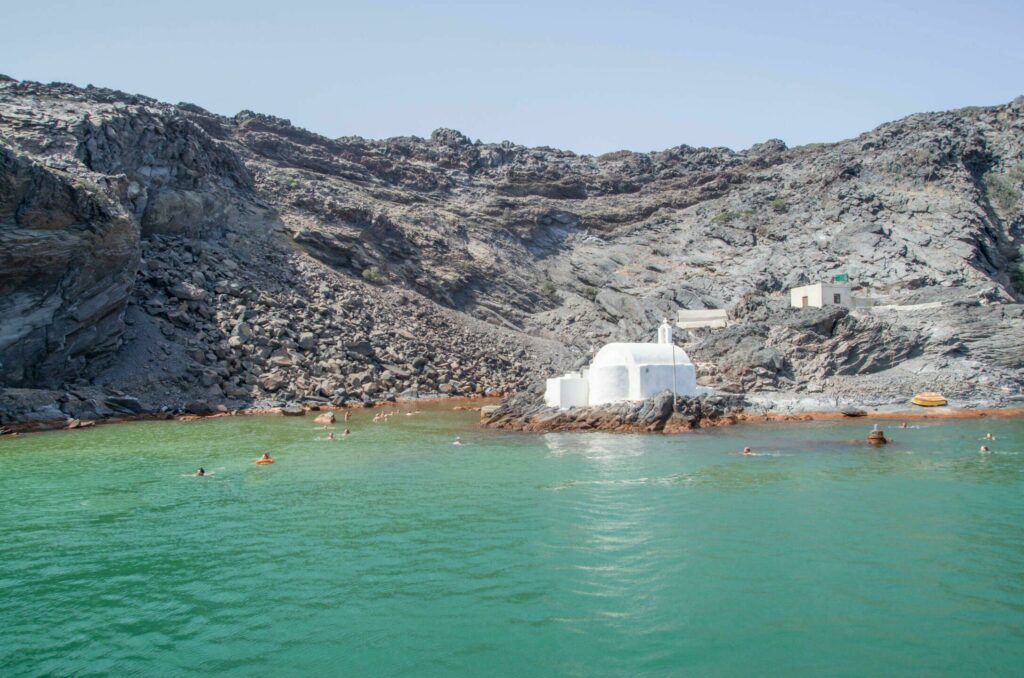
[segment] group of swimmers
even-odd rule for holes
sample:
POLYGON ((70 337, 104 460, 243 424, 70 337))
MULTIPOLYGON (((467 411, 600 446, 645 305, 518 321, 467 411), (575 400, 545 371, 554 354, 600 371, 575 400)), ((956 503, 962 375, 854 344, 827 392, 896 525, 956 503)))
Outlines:
MULTIPOLYGON (((980 448, 980 454, 986 454, 990 453, 990 449, 987 445, 983 444, 980 448)), ((995 441, 995 438, 991 432, 989 432, 984 436, 984 440, 989 441, 995 441)))
MULTIPOLYGON (((373 420, 375 423, 383 421, 385 422, 392 416, 400 412, 396 409, 391 412, 381 412, 374 416, 373 420)), ((261 457, 255 460, 255 463, 262 464, 275 463, 269 452, 263 452, 261 457)), ((208 475, 204 467, 199 467, 194 475, 198 477, 204 477, 208 475)), ((332 430, 327 434, 327 440, 334 441, 338 439, 332 430)), ((346 438, 351 435, 351 431, 347 426, 341 435, 342 438, 346 438)), ((459 446, 463 445, 462 439, 457 435, 452 445, 459 446)), ((348 422, 350 418, 350 412, 346 410, 343 417, 343 422, 348 422)), ((412 416, 416 414, 421 414, 419 410, 406 413, 406 416, 412 416)))
MULTIPOLYGON (((393 416, 399 413, 399 409, 395 409, 389 412, 381 411, 373 417, 373 423, 385 423, 393 416)), ((418 410, 410 412, 406 412, 404 416, 414 416, 419 414, 422 412, 418 410)))
MULTIPOLYGON (((742 456, 752 456, 753 454, 751 447, 744 447, 742 451, 742 456)), ((996 439, 994 435, 990 432, 989 432, 982 438, 987 441, 995 441, 996 439)), ((980 454, 990 454, 990 448, 984 444, 980 448, 980 454)), ((899 428, 902 429, 907 429, 909 428, 906 422, 903 422, 899 428)), ((876 423, 874 430, 878 430, 878 427, 876 423)))
MULTIPOLYGON (((386 423, 393 416, 399 413, 399 409, 395 409, 389 412, 382 411, 375 415, 372 421, 375 423, 386 423)), ((412 416, 420 414, 422 412, 417 410, 412 412, 406 412, 404 416, 412 416)))

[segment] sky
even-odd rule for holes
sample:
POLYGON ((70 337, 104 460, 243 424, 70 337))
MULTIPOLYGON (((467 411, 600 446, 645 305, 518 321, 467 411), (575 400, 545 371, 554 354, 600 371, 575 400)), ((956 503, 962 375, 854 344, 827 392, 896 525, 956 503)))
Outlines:
POLYGON ((173 102, 189 102, 226 116, 247 109, 290 119, 295 124, 326 136, 427 136, 438 127, 456 128, 476 140, 550 146, 585 153, 659 150, 679 145, 744 148, 772 137, 791 145, 847 139, 882 123, 917 112, 1005 103, 1024 93, 1024 0, 801 2, 784 0, 584 2, 362 2, 305 0, 229 2, 182 0, 171 2, 0 0, 0 72, 18 79, 103 86, 173 102))

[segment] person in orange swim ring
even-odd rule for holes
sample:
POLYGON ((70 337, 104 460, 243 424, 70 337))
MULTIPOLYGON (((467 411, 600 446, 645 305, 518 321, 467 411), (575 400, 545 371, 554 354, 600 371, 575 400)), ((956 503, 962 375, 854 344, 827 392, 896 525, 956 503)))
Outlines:
POLYGON ((260 461, 273 461, 269 453, 270 452, 264 452, 259 460, 260 461))

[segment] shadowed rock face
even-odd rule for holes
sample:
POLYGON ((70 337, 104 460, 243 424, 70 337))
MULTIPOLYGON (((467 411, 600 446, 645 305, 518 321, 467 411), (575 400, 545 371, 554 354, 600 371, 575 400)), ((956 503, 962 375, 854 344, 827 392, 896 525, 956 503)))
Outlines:
POLYGON ((920 385, 969 393, 1019 393, 1024 323, 1021 313, 1024 161, 1024 98, 1003 106, 910 116, 846 141, 790 149, 777 139, 740 151, 680 146, 656 153, 615 152, 596 157, 552 149, 474 142, 454 130, 438 130, 429 138, 327 139, 273 117, 245 111, 231 118, 111 90, 0 80, 0 362, 0 385, 37 386, 83 381, 151 393, 152 401, 336 398, 365 401, 420 388, 454 393, 513 390, 554 369, 581 363, 605 341, 647 340, 660 319, 680 308, 728 308, 734 327, 681 337, 706 384, 736 389, 900 393, 920 385), (825 279, 844 271, 881 303, 944 302, 928 315, 787 310, 778 294, 798 283, 825 279))
POLYGON ((0 344, 0 384, 15 386, 48 386, 60 384, 68 375, 83 372, 91 361, 107 361, 121 344, 124 312, 134 281, 139 255, 139 228, 117 203, 108 199, 102 189, 77 182, 0 147, 0 344))

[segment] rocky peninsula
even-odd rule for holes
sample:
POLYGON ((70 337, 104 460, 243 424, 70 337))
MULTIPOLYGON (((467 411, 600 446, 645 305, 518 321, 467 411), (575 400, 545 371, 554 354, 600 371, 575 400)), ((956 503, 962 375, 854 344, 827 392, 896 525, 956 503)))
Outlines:
POLYGON ((656 399, 631 416, 609 412, 582 420, 561 414, 557 427, 662 430, 705 424, 766 403, 833 402, 840 406, 905 403, 915 391, 935 390, 974 406, 1006 407, 1020 402, 1024 377, 1024 97, 1005 105, 912 115, 845 141, 792 148, 775 139, 741 150, 679 146, 655 153, 614 152, 599 156, 475 140, 441 128, 428 138, 326 138, 275 117, 244 111, 228 118, 199 108, 96 87, 23 82, 0 76, 0 426, 32 421, 70 421, 139 414, 292 406, 364 406, 406 398, 530 394, 545 376, 584 365, 606 341, 645 341, 661 318, 682 309, 727 309, 729 327, 681 333, 677 341, 696 363, 700 384, 732 395, 671 409, 656 399), (792 309, 785 298, 788 288, 846 272, 869 308, 792 309))
POLYGON ((743 396, 731 395, 722 396, 676 397, 674 403, 671 391, 666 391, 650 399, 642 401, 629 401, 599 406, 562 409, 553 408, 536 402, 527 392, 507 399, 495 408, 487 411, 482 418, 486 426, 493 428, 537 432, 578 431, 649 432, 675 433, 739 422, 748 404, 743 396))

